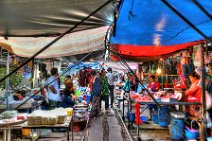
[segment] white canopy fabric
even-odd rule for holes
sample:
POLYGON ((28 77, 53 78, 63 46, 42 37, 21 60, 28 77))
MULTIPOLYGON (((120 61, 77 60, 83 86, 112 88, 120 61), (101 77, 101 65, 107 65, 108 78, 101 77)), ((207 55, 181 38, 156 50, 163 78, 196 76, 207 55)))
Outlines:
MULTIPOLYGON (((108 26, 104 26, 102 27, 80 31, 72 33, 66 35, 61 39, 46 50, 37 56, 36 58, 52 58, 65 56, 69 56, 78 54, 87 53, 93 51, 103 50, 104 48, 104 41, 108 26)), ((32 37, 10 37, 7 39, 3 38, 5 37, 0 37, 0 46, 21 57, 30 57, 33 55, 46 45, 56 38, 57 37, 40 37, 36 38, 32 37)))

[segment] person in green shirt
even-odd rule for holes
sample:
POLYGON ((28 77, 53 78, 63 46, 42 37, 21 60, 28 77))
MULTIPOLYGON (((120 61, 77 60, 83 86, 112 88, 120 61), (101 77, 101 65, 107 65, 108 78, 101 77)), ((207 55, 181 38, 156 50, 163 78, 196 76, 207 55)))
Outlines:
POLYGON ((107 111, 109 108, 109 96, 110 92, 109 87, 108 79, 106 75, 108 73, 104 70, 101 70, 100 75, 102 87, 101 96, 100 105, 101 107, 101 101, 104 100, 105 102, 105 110, 107 111))

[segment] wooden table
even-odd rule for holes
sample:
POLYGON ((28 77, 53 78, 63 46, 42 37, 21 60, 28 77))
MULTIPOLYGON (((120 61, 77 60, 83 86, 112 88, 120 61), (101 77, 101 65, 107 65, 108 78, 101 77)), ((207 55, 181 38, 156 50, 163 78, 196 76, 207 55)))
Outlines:
POLYGON ((11 141, 11 130, 13 129, 12 126, 21 124, 25 122, 27 120, 17 120, 13 122, 10 122, 0 123, 0 128, 4 131, 3 136, 3 140, 6 141, 11 141))
POLYGON ((67 141, 69 141, 69 137, 70 127, 71 124, 72 137, 72 141, 73 141, 73 117, 71 116, 69 117, 67 117, 67 119, 65 123, 63 124, 49 125, 28 125, 28 123, 26 122, 22 124, 22 128, 27 128, 36 129, 51 128, 49 129, 58 128, 62 128, 66 129, 67 135, 67 141))

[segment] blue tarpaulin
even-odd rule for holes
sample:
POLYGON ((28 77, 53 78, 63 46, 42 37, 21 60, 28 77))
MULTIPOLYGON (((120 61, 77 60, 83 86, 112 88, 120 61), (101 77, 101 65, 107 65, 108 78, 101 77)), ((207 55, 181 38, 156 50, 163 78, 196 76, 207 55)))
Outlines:
MULTIPOLYGON (((177 44, 181 44, 200 40, 205 39, 200 35, 179 17, 160 0, 123 0, 119 16, 117 19, 115 27, 115 35, 112 36, 110 42, 113 44, 124 44, 140 46, 144 45, 147 46, 163 46, 177 44)), ((170 4, 191 22, 208 37, 212 37, 212 20, 208 17, 190 0, 167 0, 170 4)), ((212 15, 212 0, 198 0, 199 3, 212 15)))

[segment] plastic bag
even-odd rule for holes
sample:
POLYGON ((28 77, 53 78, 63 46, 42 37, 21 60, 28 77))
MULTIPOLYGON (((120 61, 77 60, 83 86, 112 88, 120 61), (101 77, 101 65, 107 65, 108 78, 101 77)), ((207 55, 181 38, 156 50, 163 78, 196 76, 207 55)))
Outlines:
POLYGON ((208 111, 206 114, 207 125, 207 129, 208 128, 212 129, 212 119, 210 117, 208 111))

